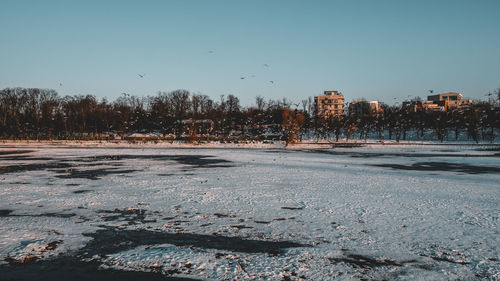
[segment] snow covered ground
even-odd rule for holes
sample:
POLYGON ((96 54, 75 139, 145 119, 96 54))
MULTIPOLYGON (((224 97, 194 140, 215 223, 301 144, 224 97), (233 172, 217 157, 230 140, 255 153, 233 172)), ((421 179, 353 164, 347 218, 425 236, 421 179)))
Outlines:
POLYGON ((500 280, 500 152, 497 146, 453 145, 371 145, 339 149, 302 145, 290 149, 274 148, 165 148, 159 147, 103 148, 4 146, 0 151, 0 279, 18 277, 32 279, 40 271, 57 280, 57 273, 52 268, 81 267, 83 276, 95 266, 105 273, 110 270, 152 272, 141 280, 160 276, 181 277, 202 280, 500 280))

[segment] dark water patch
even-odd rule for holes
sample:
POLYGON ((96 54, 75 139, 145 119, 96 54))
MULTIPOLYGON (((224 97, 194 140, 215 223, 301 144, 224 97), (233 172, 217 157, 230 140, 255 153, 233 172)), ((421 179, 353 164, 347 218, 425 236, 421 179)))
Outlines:
POLYGON ((419 158, 442 157, 479 157, 483 158, 486 157, 496 157, 500 156, 500 154, 484 155, 473 154, 455 153, 388 153, 365 152, 345 151, 335 151, 316 149, 310 150, 302 150, 300 151, 311 153, 316 153, 332 155, 339 156, 347 156, 359 158, 367 158, 390 157, 412 157, 419 158))
POLYGON ((82 216, 79 216, 77 219, 79 220, 75 221, 76 224, 85 222, 90 221, 90 219, 86 217, 82 216))
POLYGON ((72 213, 52 213, 32 214, 10 214, 14 211, 6 209, 2 209, 4 210, 0 210, 0 217, 49 217, 66 218, 70 218, 76 216, 76 214, 72 213))
POLYGON ((103 214, 106 214, 100 217, 105 221, 115 221, 117 220, 126 221, 132 224, 154 222, 157 220, 147 220, 146 217, 148 214, 145 209, 133 208, 129 208, 127 209, 102 210, 98 211, 98 213, 103 214))
POLYGON ((289 218, 279 217, 281 218, 276 218, 272 220, 275 221, 282 221, 289 220, 293 220, 296 218, 294 217, 287 217, 289 218))
POLYGON ((218 218, 221 218, 228 217, 231 215, 220 213, 214 213, 213 215, 218 218))
POLYGON ((106 281, 110 280, 133 281, 137 280, 146 281, 158 281, 162 280, 171 281, 193 281, 198 279, 174 277, 167 276, 168 272, 146 272, 98 268, 101 264, 95 261, 91 262, 84 262, 72 257, 63 257, 65 256, 41 261, 36 261, 25 263, 13 263, 6 265, 0 265, 1 280, 10 280, 29 281, 27 280, 42 281, 48 280, 57 281, 64 281, 68 280, 81 281, 86 281, 90 280, 97 281, 106 281))
MULTIPOLYGON (((70 178, 71 179, 77 178, 81 178, 93 180, 98 180, 103 176, 114 174, 123 174, 135 172, 140 170, 130 169, 122 170, 114 168, 102 168, 104 169, 85 170, 81 170, 73 169, 65 170, 63 171, 67 174, 60 175, 56 175, 56 177, 66 179, 70 178)), ((64 172, 62 171, 57 171, 60 172, 64 172)))
POLYGON ((500 146, 496 147, 486 148, 478 148, 474 150, 478 151, 500 151, 500 146))
POLYGON ((76 214, 72 213, 42 213, 44 214, 36 215, 32 215, 32 216, 49 217, 66 218, 68 218, 76 216, 76 214))
POLYGON ((454 152, 456 153, 461 151, 449 149, 442 149, 440 150, 433 150, 436 152, 448 152, 452 153, 454 152))
POLYGON ((338 258, 328 258, 329 261, 333 263, 337 263, 341 262, 349 264, 353 266, 365 268, 370 268, 382 266, 401 266, 401 264, 394 262, 396 261, 383 259, 380 260, 361 255, 357 254, 347 254, 346 256, 338 258))
POLYGON ((303 207, 298 207, 286 206, 282 206, 281 209, 294 210, 303 210, 303 207))
POLYGON ((74 167, 94 167, 107 166, 116 167, 120 167, 124 166, 123 163, 117 162, 106 162, 88 163, 76 163, 73 161, 61 161, 68 163, 73 164, 74 167))
MULTIPOLYGON (((15 164, 12 165, 0 166, 0 174, 31 171, 58 169, 66 169, 75 167, 109 166, 120 167, 124 164, 116 161, 129 160, 145 160, 168 161, 173 161, 194 168, 209 168, 232 167, 231 161, 221 159, 206 155, 108 155, 74 158, 61 158, 59 159, 47 157, 31 157, 27 155, 13 155, 11 156, 0 157, 1 160, 5 160, 20 161, 24 162, 29 161, 45 161, 42 163, 15 164)), ((116 171, 110 168, 105 168, 92 171, 83 171, 73 170, 70 175, 59 176, 63 178, 79 178, 96 179, 100 176, 112 173, 127 173, 136 170, 130 170, 116 171)), ((62 171, 55 170, 57 173, 62 171)))
POLYGON ((66 184, 66 186, 79 186, 82 184, 73 183, 70 183, 66 184))
POLYGON ((172 216, 170 217, 163 217, 162 220, 172 220, 178 217, 176 216, 172 216))
POLYGON ((123 159, 124 159, 123 155, 95 155, 97 156, 83 157, 75 159, 72 159, 72 161, 85 162, 96 162, 107 161, 105 162, 112 161, 119 161, 123 159))
POLYGON ((175 220, 171 222, 175 225, 179 225, 183 223, 188 223, 192 221, 186 220, 175 220))
POLYGON ((236 225, 231 225, 231 227, 239 229, 250 229, 254 227, 250 226, 247 226, 242 224, 238 224, 236 225))
POLYGON ((365 147, 366 145, 367 144, 359 143, 332 143, 334 142, 328 143, 322 143, 308 142, 303 144, 308 144, 318 146, 318 145, 322 147, 329 148, 354 148, 365 147))
POLYGON ((420 256, 428 257, 434 260, 439 261, 446 262, 450 263, 457 264, 465 265, 470 264, 469 262, 461 260, 455 260, 448 258, 444 256, 432 256, 424 254, 420 254, 420 256))
POLYGON ((335 143, 331 144, 332 148, 354 148, 367 146, 365 144, 357 143, 335 143))
POLYGON ((77 190, 72 192, 75 194, 79 194, 86 193, 93 191, 94 190, 77 190))
POLYGON ((272 153, 283 154, 288 153, 292 153, 294 152, 290 150, 274 149, 269 149, 264 151, 266 153, 272 153))
POLYGON ((227 167, 231 167, 230 163, 232 162, 224 159, 214 158, 214 156, 204 155, 102 155, 100 156, 96 156, 80 158, 72 161, 90 162, 101 161, 110 161, 133 160, 146 160, 169 161, 174 161, 186 165, 199 168, 208 168, 227 167))
POLYGON ((193 155, 181 155, 177 156, 173 156, 171 159, 181 164, 188 165, 198 168, 210 168, 229 167, 233 166, 228 164, 233 162, 223 159, 213 158, 213 156, 193 155))
POLYGON ((265 241, 248 239, 237 237, 229 237, 216 235, 212 235, 188 233, 176 233, 160 232, 145 230, 120 230, 113 228, 107 228, 96 232, 84 235, 94 238, 80 251, 90 256, 97 254, 111 254, 123 251, 144 245, 166 244, 170 244, 183 247, 194 247, 206 249, 216 249, 248 253, 266 253, 275 255, 282 254, 284 248, 301 247, 308 247, 308 245, 290 241, 265 241))
POLYGON ((192 172, 192 169, 182 169, 180 170, 184 173, 174 174, 176 173, 166 173, 156 174, 159 176, 164 177, 177 176, 181 176, 182 179, 184 175, 185 176, 190 176, 197 175, 194 173, 189 173, 192 172))
POLYGON ((403 170, 426 171, 439 171, 458 172, 472 174, 495 173, 500 172, 500 168, 491 166, 480 166, 456 163, 438 162, 418 162, 411 165, 393 164, 374 164, 370 166, 372 166, 389 168, 403 170))
POLYGON ((71 165, 74 167, 94 167, 105 166, 120 167, 124 166, 124 164, 118 161, 107 161, 103 160, 101 161, 97 159, 95 160, 90 160, 94 158, 84 157, 74 157, 72 158, 62 158, 54 159, 52 160, 56 160, 59 162, 66 163, 71 165))
MULTIPOLYGON (((19 154, 23 154, 35 152, 35 150, 0 150, 0 156, 7 155, 19 154)), ((0 158, 0 159, 4 159, 2 158, 0 158)))
POLYGON ((26 155, 12 155, 10 156, 6 156, 0 157, 0 160, 13 161, 50 161, 55 160, 54 158, 46 157, 37 157, 26 155))
POLYGON ((180 156, 176 156, 172 157, 173 160, 181 164, 202 168, 211 167, 209 168, 226 167, 231 167, 233 166, 229 164, 233 162, 224 159, 214 158, 213 156, 195 155, 178 155, 180 156))
POLYGON ((13 211, 14 210, 4 209, 0 209, 0 217, 6 217, 10 215, 13 211))
POLYGON ((25 172, 32 171, 36 171, 52 169, 60 169, 69 168, 72 166, 70 165, 65 163, 53 162, 49 162, 47 163, 25 164, 17 164, 4 166, 0 166, 0 174, 15 173, 25 172))
POLYGON ((171 173, 160 173, 162 174, 157 174, 157 176, 166 177, 174 176, 177 174, 171 173))

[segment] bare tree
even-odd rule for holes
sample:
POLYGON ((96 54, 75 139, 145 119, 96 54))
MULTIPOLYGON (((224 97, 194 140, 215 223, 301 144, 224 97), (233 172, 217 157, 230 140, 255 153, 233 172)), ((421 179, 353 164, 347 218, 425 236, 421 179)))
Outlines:
POLYGON ((309 113, 309 107, 308 103, 309 105, 309 101, 308 99, 304 99, 301 101, 302 107, 304 112, 309 113))
POLYGON ((264 109, 265 105, 265 101, 263 97, 261 96, 257 96, 255 97, 256 103, 256 107, 259 112, 262 112, 264 109))

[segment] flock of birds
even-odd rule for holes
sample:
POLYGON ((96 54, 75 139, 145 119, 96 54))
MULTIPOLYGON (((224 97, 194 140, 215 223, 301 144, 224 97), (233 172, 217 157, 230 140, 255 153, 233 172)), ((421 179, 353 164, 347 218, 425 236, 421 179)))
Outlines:
MULTIPOLYGON (((139 79, 141 79, 145 77, 146 76, 145 72, 144 74, 137 74, 139 79)), ((270 67, 269 64, 265 63, 264 65, 263 63, 263 67, 268 68, 270 67)), ((216 52, 212 50, 209 50, 208 52, 209 54, 213 54, 216 52)), ((248 77, 246 76, 241 76, 240 79, 243 80, 247 78, 248 77)), ((274 80, 269 80, 270 85, 275 83, 274 80)), ((63 83, 61 82, 59 82, 59 86, 62 87, 63 87, 63 83)), ((249 77, 254 78, 257 76, 255 75, 254 75, 247 76, 249 77)), ((123 93, 121 94, 127 95, 129 95, 125 93, 123 93)), ((296 108, 299 104, 295 104, 296 108)))
MULTIPOLYGON (((244 79, 248 78, 248 76, 242 76, 241 75, 240 80, 244 80, 244 79)), ((269 68, 269 64, 266 63, 262 65, 266 68, 269 68)), ((208 52, 209 54, 213 54, 216 52, 212 50, 209 50, 208 52)), ((274 84, 274 81, 273 80, 269 80, 270 85, 271 84, 274 84)), ((254 78, 257 76, 255 75, 250 75, 249 77, 254 78)))
MULTIPOLYGON (((255 75, 251 75, 249 76, 242 76, 241 75, 240 80, 243 80, 249 77, 254 78, 257 76, 255 75)), ((138 74, 139 79, 140 78, 144 78, 146 74, 138 74)), ((213 54, 216 52, 212 50, 209 50, 208 52, 209 54, 213 54)), ((267 64, 263 64, 263 65, 265 68, 269 68, 269 64, 265 63, 267 64)), ((275 83, 274 80, 269 80, 270 85, 275 83)), ((62 87, 62 84, 61 85, 62 87)))
MULTIPOLYGON (((143 78, 147 75, 145 74, 137 74, 139 78, 143 78)), ((264 65, 263 63, 263 67, 268 68, 270 67, 269 64, 265 63, 264 65)), ((242 76, 241 75, 240 80, 245 80, 243 79, 249 78, 246 76, 242 76)), ((213 54, 216 52, 212 50, 209 50, 208 52, 209 54, 213 54)), ((270 84, 274 84, 275 82, 274 80, 270 80, 268 81, 270 84)), ((250 75, 249 77, 254 78, 257 76, 255 75, 250 75)), ((64 85, 60 82, 59 85, 61 87, 64 85)))

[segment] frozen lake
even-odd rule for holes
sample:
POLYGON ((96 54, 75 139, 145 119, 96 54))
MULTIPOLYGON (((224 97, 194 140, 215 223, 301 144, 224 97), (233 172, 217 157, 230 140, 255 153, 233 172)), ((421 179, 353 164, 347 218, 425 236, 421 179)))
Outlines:
POLYGON ((279 149, 155 148, 94 148, 6 147, 0 149, 0 273, 8 278, 64 280, 64 275, 71 271, 84 280, 104 280, 114 275, 126 280, 154 280, 163 277, 205 280, 500 280, 500 150, 497 146, 449 145, 370 145, 365 147, 324 149, 303 147, 292 150, 279 149))

